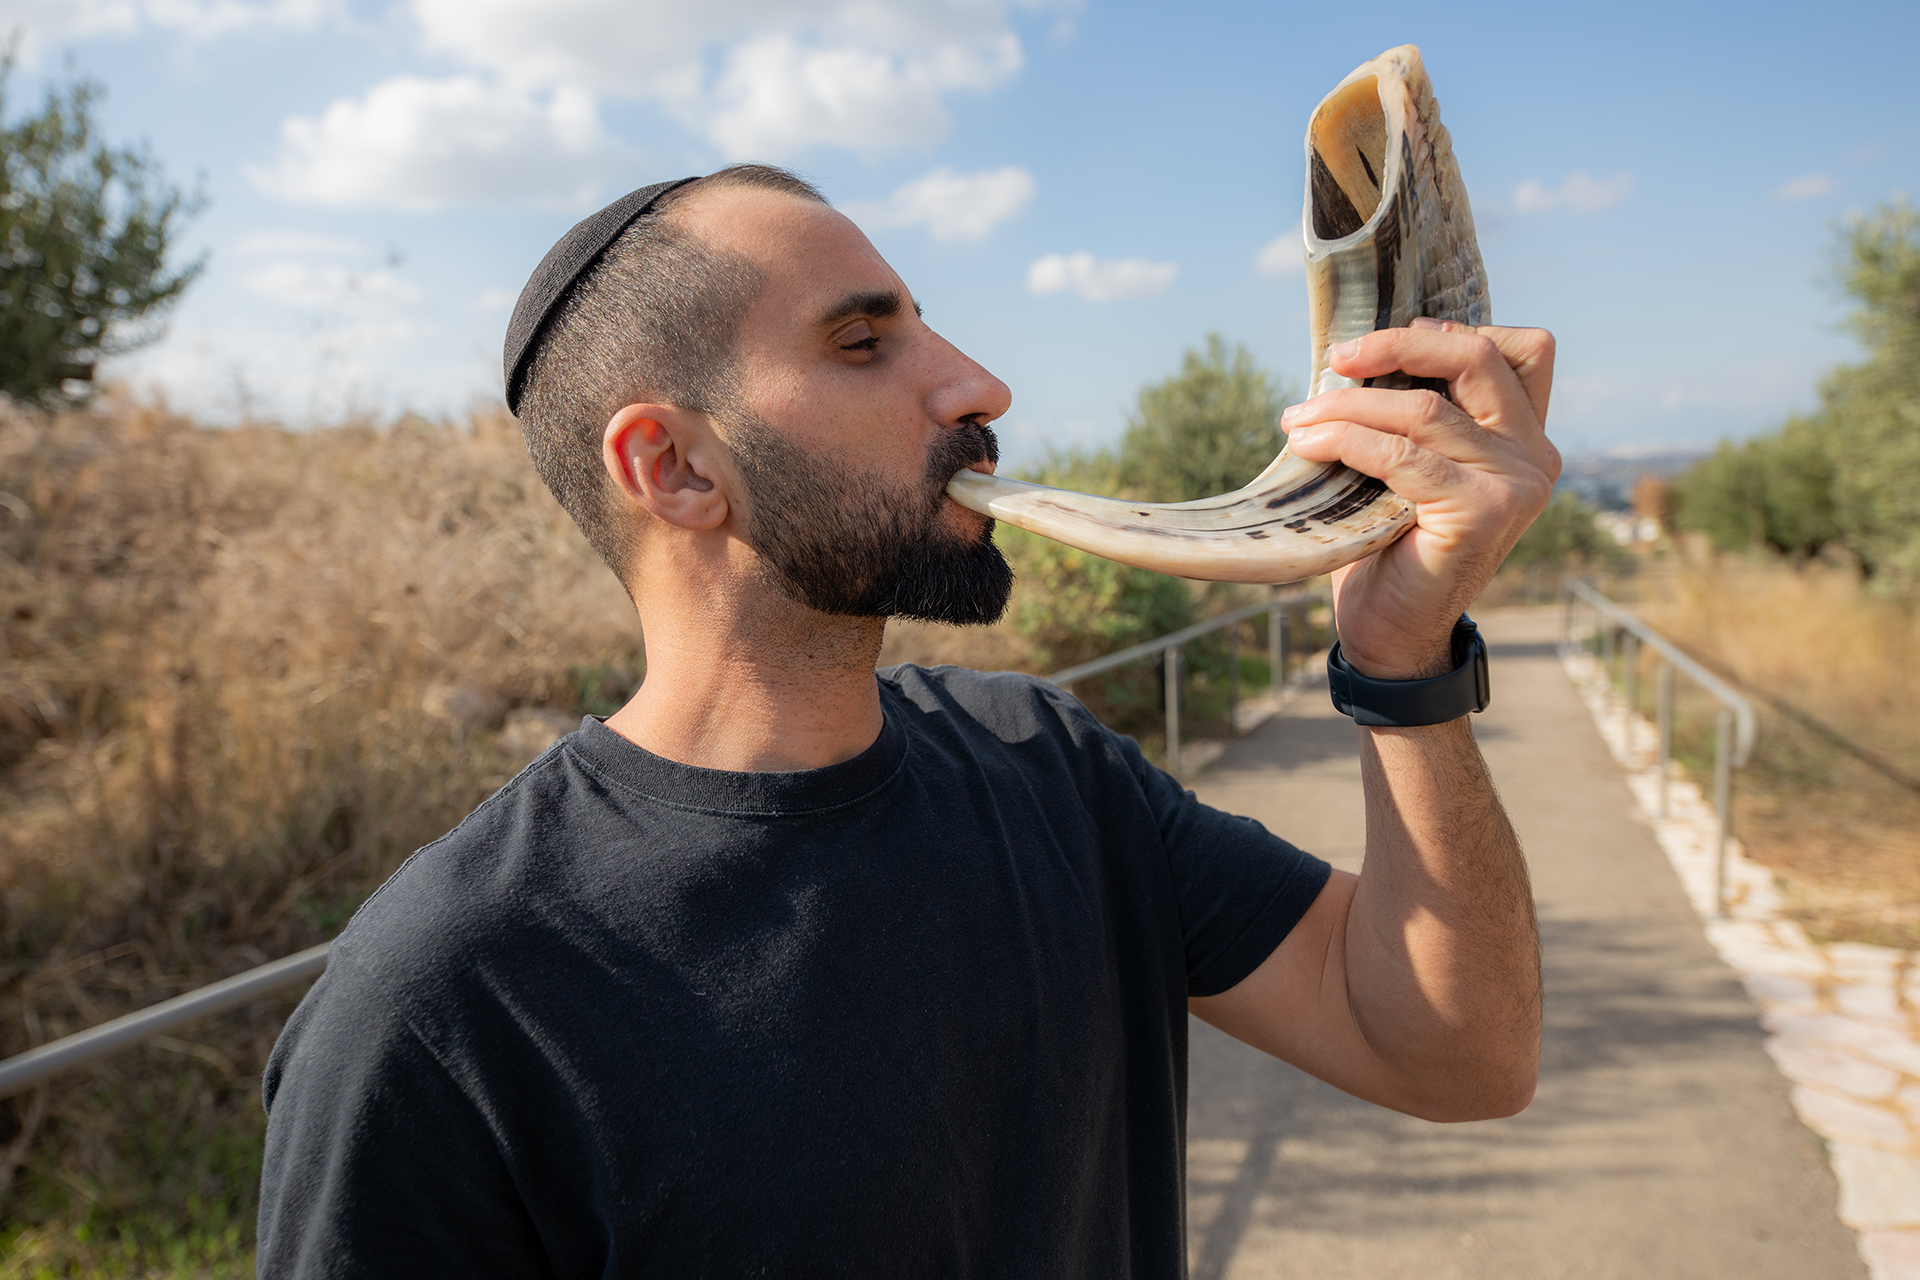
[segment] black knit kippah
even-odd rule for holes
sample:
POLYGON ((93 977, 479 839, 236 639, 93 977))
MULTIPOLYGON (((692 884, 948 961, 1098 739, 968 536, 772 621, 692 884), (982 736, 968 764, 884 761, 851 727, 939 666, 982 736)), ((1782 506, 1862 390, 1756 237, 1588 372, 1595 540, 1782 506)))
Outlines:
POLYGON ((651 211, 661 196, 698 179, 687 178, 646 186, 623 197, 576 224, 542 259, 520 294, 507 331, 503 359, 507 407, 516 415, 531 355, 550 318, 582 276, 621 233, 651 211))

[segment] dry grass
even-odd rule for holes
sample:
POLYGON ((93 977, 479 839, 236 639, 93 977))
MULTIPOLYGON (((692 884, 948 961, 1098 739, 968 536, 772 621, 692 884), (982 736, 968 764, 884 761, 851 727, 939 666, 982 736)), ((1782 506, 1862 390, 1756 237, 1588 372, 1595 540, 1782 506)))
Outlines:
MULTIPOLYGON (((626 697, 645 668, 631 604, 533 474, 513 422, 505 417, 294 433, 268 427, 208 432, 152 406, 110 400, 58 419, 0 407, 0 969, 0 1057, 327 939, 410 851, 445 832, 526 760, 501 723, 516 705, 605 713, 626 697)), ((257 1078, 296 992, 191 1028, 0 1104, 0 1275, 248 1275, 261 1118, 257 1078)), ((912 623, 890 629, 884 659, 1030 669, 1029 649, 1006 627, 968 631, 912 623)))
MULTIPOLYGON (((154 408, 113 403, 53 420, 9 410, 0 422, 0 854, 0 1054, 8 1054, 325 939, 407 852, 444 832, 519 764, 492 732, 506 707, 526 703, 574 710, 641 665, 641 640, 625 597, 536 481, 509 419, 296 434, 267 428, 206 432, 154 408), (429 690, 449 683, 483 691, 482 710, 463 725, 426 714, 429 690)), ((178 1255, 183 1275, 246 1269, 260 1125, 256 1078, 292 998, 256 1006, 61 1079, 0 1109, 1 1274, 124 1274, 178 1255)))
POLYGON ((1913 605, 1871 594, 1850 569, 1817 563, 1795 568, 1778 561, 1725 557, 1680 568, 1649 592, 1645 614, 1657 627, 1738 680, 1755 698, 1761 726, 1755 757, 1738 782, 1737 826, 1752 855, 1778 871, 1795 915, 1819 937, 1920 948, 1920 794, 1835 744, 1835 737, 1855 745, 1909 779, 1920 779, 1920 620, 1913 605))

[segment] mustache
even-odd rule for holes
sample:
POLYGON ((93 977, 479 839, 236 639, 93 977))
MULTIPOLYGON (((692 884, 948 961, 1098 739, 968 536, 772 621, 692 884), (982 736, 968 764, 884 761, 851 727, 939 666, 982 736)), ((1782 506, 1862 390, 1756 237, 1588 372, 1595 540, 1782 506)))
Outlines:
POLYGON ((981 460, 997 465, 999 458, 999 446, 997 437, 990 426, 981 422, 966 421, 946 432, 937 440, 929 453, 926 480, 936 493, 943 492, 947 483, 957 471, 981 460))

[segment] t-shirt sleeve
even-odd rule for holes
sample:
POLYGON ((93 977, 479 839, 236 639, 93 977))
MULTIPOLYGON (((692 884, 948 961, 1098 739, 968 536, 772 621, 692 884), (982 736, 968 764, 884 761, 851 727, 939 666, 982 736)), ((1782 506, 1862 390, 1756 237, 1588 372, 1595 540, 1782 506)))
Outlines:
POLYGON ((296 1011, 270 1058, 263 1087, 269 1113, 259 1215, 257 1273, 261 1280, 307 1280, 320 1277, 541 1276, 552 1274, 532 1223, 483 1116, 404 1021, 340 955, 296 1011))
POLYGON ((1259 822, 1207 806, 1166 772, 1146 762, 1131 739, 1121 738, 1162 836, 1185 939, 1190 996, 1212 996, 1232 988, 1262 963, 1306 913, 1330 878, 1331 865, 1267 831, 1259 822))

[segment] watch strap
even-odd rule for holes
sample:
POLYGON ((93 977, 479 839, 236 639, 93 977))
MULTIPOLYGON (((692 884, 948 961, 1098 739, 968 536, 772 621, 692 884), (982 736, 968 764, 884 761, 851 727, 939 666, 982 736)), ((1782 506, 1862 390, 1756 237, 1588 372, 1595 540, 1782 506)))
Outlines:
POLYGON ((1485 641, 1469 616, 1463 614, 1452 632, 1452 655, 1456 668, 1447 674, 1420 680, 1379 680, 1361 674, 1346 663, 1337 640, 1327 658, 1330 697, 1335 708, 1361 725, 1376 727, 1419 727, 1444 723, 1484 710, 1490 701, 1490 679, 1485 641))

